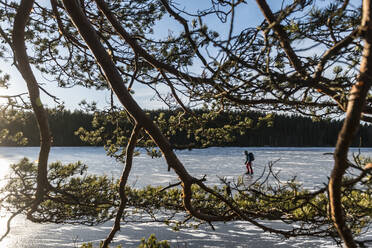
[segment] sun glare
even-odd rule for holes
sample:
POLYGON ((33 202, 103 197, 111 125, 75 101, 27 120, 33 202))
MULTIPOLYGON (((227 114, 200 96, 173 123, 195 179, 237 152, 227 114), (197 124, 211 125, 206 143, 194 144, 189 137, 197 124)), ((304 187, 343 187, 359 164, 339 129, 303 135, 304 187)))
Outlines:
POLYGON ((0 107, 8 101, 6 97, 3 96, 6 96, 6 93, 1 87, 0 90, 0 107))
POLYGON ((5 180, 4 180, 6 175, 9 173, 10 169, 9 164, 10 166, 10 161, 5 158, 4 158, 0 156, 0 187, 1 187, 5 184, 5 180))
POLYGON ((9 90, 8 89, 4 87, 0 87, 0 96, 5 96, 9 94, 9 90))
MULTIPOLYGON (((10 161, 0 156, 0 187, 2 187, 6 184, 5 177, 9 172, 10 170, 9 164, 10 166, 10 161)), ((7 223, 7 219, 8 213, 1 209, 0 212, 0 238, 6 231, 7 223)), ((10 240, 3 240, 5 241, 1 242, 1 247, 8 247, 7 245, 9 241, 10 240)))

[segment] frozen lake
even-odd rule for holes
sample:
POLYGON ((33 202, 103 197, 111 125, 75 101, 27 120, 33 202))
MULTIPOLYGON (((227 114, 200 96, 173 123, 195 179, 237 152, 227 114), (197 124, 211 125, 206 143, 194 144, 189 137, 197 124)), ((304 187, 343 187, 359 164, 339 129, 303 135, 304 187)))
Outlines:
MULTIPOLYGON (((323 153, 333 153, 333 148, 285 148, 253 147, 247 148, 232 147, 228 148, 211 148, 200 150, 185 150, 176 152, 181 161, 189 172, 196 177, 207 175, 207 183, 212 184, 218 183, 218 177, 225 177, 232 181, 242 175, 245 171, 244 163, 245 159, 243 152, 247 150, 255 154, 255 160, 253 164, 255 175, 260 175, 264 167, 271 161, 276 161, 274 168, 275 172, 280 170, 281 179, 285 180, 297 175, 297 181, 303 183, 306 188, 313 189, 326 182, 333 164, 332 156, 323 153)), ((168 226, 157 223, 142 224, 140 223, 123 225, 115 240, 117 245, 121 243, 126 247, 137 247, 142 237, 147 237, 154 232, 159 240, 168 239, 173 247, 311 247, 337 247, 331 240, 315 240, 300 238, 285 240, 280 237, 263 232, 259 229, 245 222, 217 223, 215 232, 207 226, 197 230, 183 230, 179 232, 172 231, 168 226)), ((11 234, 1 243, 0 247, 23 247, 27 248, 46 247, 79 247, 80 242, 99 241, 104 239, 111 229, 111 222, 95 227, 84 227, 80 226, 47 224, 42 225, 31 223, 20 216, 13 222, 11 234)), ((50 162, 58 160, 65 163, 81 161, 89 166, 89 173, 106 174, 110 176, 119 177, 122 170, 122 165, 113 159, 106 156, 102 147, 56 147, 51 150, 50 162)), ((162 158, 153 159, 142 152, 141 155, 134 158, 133 168, 130 176, 129 185, 140 187, 147 185, 167 185, 178 181, 174 172, 167 172, 167 166, 162 158)), ((0 176, 5 175, 9 169, 9 164, 14 163, 25 156, 36 161, 39 149, 35 147, 0 147, 0 176)), ((360 151, 363 156, 372 156, 372 149, 362 148, 360 151)), ((0 219, 0 231, 2 234, 5 227, 4 219, 0 219)), ((349 156, 358 153, 359 149, 351 149, 349 156)))

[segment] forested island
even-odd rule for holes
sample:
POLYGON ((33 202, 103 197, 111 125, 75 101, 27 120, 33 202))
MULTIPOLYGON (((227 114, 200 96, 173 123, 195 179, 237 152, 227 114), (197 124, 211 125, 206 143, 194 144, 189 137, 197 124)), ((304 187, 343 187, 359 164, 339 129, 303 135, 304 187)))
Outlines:
MULTIPOLYGON (((250 125, 242 132, 231 132, 232 138, 226 139, 222 142, 213 142, 207 146, 269 146, 286 147, 293 146, 298 147, 305 146, 318 147, 334 146, 336 142, 338 133, 341 128, 343 120, 327 120, 323 119, 317 120, 297 115, 273 115, 263 123, 259 123, 259 120, 266 118, 263 114, 256 112, 229 112, 221 115, 216 119, 207 123, 207 127, 221 126, 223 130, 223 127, 237 125, 236 120, 241 119, 249 120, 250 125)), ((67 110, 49 110, 49 121, 53 135, 53 146, 87 146, 92 144, 81 139, 77 131, 81 128, 88 131, 94 129, 92 125, 94 114, 78 110, 73 111, 67 110)), ((0 119, 0 130, 6 129, 13 134, 21 132, 28 142, 21 145, 34 146, 39 146, 39 135, 36 122, 34 116, 29 112, 23 113, 24 118, 18 118, 11 120, 0 119)), ((192 148, 203 146, 196 137, 188 135, 186 130, 177 130, 170 133, 169 138, 172 144, 176 147, 192 148)), ((368 125, 361 125, 352 146, 357 146, 368 147, 372 146, 372 127, 368 125)), ((166 124, 173 113, 174 112, 168 110, 152 110, 147 112, 152 118, 158 119, 161 115, 166 124)), ((0 145, 3 146, 15 146, 20 145, 13 139, 5 139, 0 145)), ((131 129, 131 124, 125 119, 119 121, 123 130, 127 129, 129 133, 131 129)), ((99 146, 105 145, 104 141, 100 141, 93 144, 99 146)), ((196 109, 195 113, 200 115, 205 112, 196 109)), ((108 130, 112 130, 112 126, 108 125, 104 128, 108 130)), ((170 127, 165 124, 165 128, 170 127)))

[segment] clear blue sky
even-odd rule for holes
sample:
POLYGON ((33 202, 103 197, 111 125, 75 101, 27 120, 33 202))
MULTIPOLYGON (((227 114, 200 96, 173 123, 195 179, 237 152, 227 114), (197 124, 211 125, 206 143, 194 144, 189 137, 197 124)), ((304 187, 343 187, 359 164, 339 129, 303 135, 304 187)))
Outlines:
MULTIPOLYGON (((58 97, 63 101, 68 109, 74 109, 78 108, 78 104, 81 100, 85 100, 89 102, 96 101, 101 108, 110 102, 110 92, 107 90, 103 90, 99 91, 86 89, 82 87, 77 86, 73 88, 63 89, 56 87, 56 83, 46 81, 36 70, 34 70, 39 81, 45 89, 48 89, 49 93, 58 97)), ((244 28, 251 25, 256 26, 264 19, 254 0, 247 0, 244 8, 239 8, 236 14, 237 20, 233 30, 237 32, 244 28)), ((11 85, 8 91, 0 88, 0 95, 9 95, 27 92, 25 83, 16 68, 9 63, 0 60, 0 70, 11 75, 11 85)), ((134 96, 140 106, 146 109, 155 109, 165 106, 158 100, 154 100, 154 93, 151 91, 138 84, 133 87, 135 92, 134 96)), ((179 31, 181 27, 178 23, 174 21, 167 15, 163 20, 158 23, 154 33, 159 37, 166 37, 169 31, 173 30, 175 32, 179 31)), ((207 0, 193 0, 183 1, 179 0, 179 7, 184 6, 185 10, 190 11, 194 11, 198 8, 202 9, 208 7, 211 1, 207 0)), ((222 34, 227 30, 227 25, 222 25, 213 18, 208 18, 209 27, 218 31, 222 34)), ((49 107, 53 107, 56 105, 51 98, 42 93, 42 102, 49 107)), ((276 11, 281 5, 283 1, 275 0, 268 0, 268 4, 276 11)))

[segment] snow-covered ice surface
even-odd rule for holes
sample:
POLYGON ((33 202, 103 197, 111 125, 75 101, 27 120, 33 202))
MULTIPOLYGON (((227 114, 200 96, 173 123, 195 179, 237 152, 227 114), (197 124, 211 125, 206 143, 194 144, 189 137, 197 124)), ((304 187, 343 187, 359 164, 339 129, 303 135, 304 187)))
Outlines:
MULTIPOLYGON (((188 171, 195 177, 202 177, 207 174, 207 183, 212 184, 220 183, 218 178, 224 177, 230 180, 235 180, 245 172, 244 162, 245 158, 243 153, 245 149, 255 154, 255 160, 252 166, 256 176, 260 175, 264 167, 271 161, 276 161, 273 171, 280 171, 281 179, 285 180, 296 176, 296 180, 309 189, 315 189, 325 183, 333 164, 332 156, 323 154, 333 152, 333 148, 286 148, 252 147, 248 148, 233 147, 229 148, 214 148, 177 151, 178 156, 188 171)), ((215 232, 208 226, 204 226, 199 229, 184 229, 179 232, 172 231, 170 227, 157 223, 134 223, 122 225, 121 230, 116 236, 114 244, 123 244, 127 247, 137 247, 140 239, 154 233, 159 240, 169 240, 173 247, 311 247, 337 247, 331 240, 322 240, 307 238, 301 238, 283 239, 275 235, 263 232, 258 228, 246 222, 237 221, 228 223, 215 223, 215 232)), ((19 216, 13 221, 11 233, 0 243, 0 247, 18 247, 22 248, 51 247, 78 247, 81 242, 98 242, 105 238, 111 229, 112 221, 99 226, 91 227, 68 225, 45 224, 41 225, 29 222, 23 216, 19 216)), ((54 147, 51 152, 50 161, 74 162, 80 160, 89 166, 89 172, 117 177, 121 174, 122 166, 113 159, 106 157, 102 147, 54 147)), ((166 164, 162 158, 152 159, 142 152, 141 156, 135 157, 129 184, 136 187, 141 187, 149 184, 154 185, 166 185, 177 182, 177 177, 172 171, 168 173, 166 164)), ((19 148, 9 147, 0 147, 0 173, 1 177, 7 172, 10 164, 25 156, 33 160, 37 160, 38 148, 34 147, 19 148)), ((362 156, 372 156, 372 149, 360 149, 362 156)), ((0 233, 5 230, 5 219, 0 219, 0 233)), ((350 155, 359 153, 359 149, 351 149, 350 155)), ((269 225, 279 225, 279 223, 272 223, 269 225)), ((372 233, 370 233, 368 238, 372 238, 372 233)))

